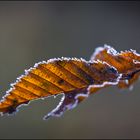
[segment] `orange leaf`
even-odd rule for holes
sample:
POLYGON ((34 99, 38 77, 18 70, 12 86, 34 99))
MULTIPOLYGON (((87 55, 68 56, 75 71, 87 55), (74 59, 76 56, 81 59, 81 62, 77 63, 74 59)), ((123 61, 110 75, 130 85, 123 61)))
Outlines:
POLYGON ((12 84, 10 90, 7 91, 6 94, 0 102, 0 112, 3 114, 7 113, 10 114, 14 112, 23 104, 27 104, 31 101, 37 99, 46 98, 50 96, 56 96, 54 95, 64 94, 58 106, 44 118, 46 119, 52 116, 61 116, 64 111, 71 109, 77 106, 77 104, 87 98, 90 94, 94 93, 100 89, 112 85, 117 85, 122 88, 128 87, 138 78, 140 69, 140 56, 136 52, 132 50, 119 53, 112 48, 107 46, 97 48, 95 52, 92 56, 90 62, 83 59, 71 58, 66 58, 50 59, 50 60, 37 63, 34 67, 29 69, 30 70, 25 70, 25 74, 17 78, 16 82, 12 84))

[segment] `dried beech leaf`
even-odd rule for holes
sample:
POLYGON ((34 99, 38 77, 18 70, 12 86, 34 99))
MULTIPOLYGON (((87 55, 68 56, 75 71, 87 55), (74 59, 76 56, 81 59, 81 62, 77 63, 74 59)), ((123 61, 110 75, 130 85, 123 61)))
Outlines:
POLYGON ((122 78, 119 83, 118 86, 121 88, 125 88, 130 87, 133 83, 135 81, 138 79, 140 72, 140 55, 135 51, 131 49, 130 51, 126 51, 119 53, 114 49, 109 46, 105 45, 106 46, 97 48, 93 55, 92 54, 91 60, 99 60, 107 62, 107 63, 116 68, 119 73, 122 73, 122 78))
POLYGON ((60 116, 67 110, 73 109, 75 107, 82 101, 87 98, 90 94, 94 93, 103 88, 112 85, 117 85, 121 88, 125 88, 130 86, 139 76, 140 66, 140 56, 136 52, 132 50, 119 53, 115 50, 109 46, 105 45, 106 46, 97 48, 95 52, 92 56, 90 62, 83 59, 71 58, 66 58, 50 59, 50 60, 37 63, 34 67, 29 69, 30 70, 25 70, 25 74, 17 78, 16 82, 12 84, 10 90, 7 91, 5 95, 0 102, 0 110, 1 114, 11 114, 17 111, 17 110, 21 105, 28 104, 31 100, 46 98, 50 96, 56 96, 54 95, 64 94, 58 106, 44 117, 45 120, 52 116, 60 116))

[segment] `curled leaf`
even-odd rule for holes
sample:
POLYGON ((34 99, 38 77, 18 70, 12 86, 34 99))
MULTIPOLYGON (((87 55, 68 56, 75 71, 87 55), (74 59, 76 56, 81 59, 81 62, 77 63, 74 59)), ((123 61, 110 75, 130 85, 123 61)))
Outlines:
POLYGON ((73 109, 75 107, 82 101, 88 97, 91 94, 105 87, 113 85, 117 85, 121 88, 126 88, 130 86, 139 76, 140 66, 140 56, 136 52, 132 50, 119 53, 114 49, 106 45, 102 47, 97 48, 95 52, 92 56, 90 62, 83 59, 73 58, 65 58, 51 59, 47 61, 43 61, 38 63, 33 66, 35 67, 28 69, 30 70, 25 70, 25 74, 17 78, 16 82, 12 84, 10 90, 7 91, 5 95, 0 102, 0 110, 1 114, 11 114, 17 111, 20 106, 26 104, 36 99, 40 99, 61 94, 64 94, 58 106, 52 111, 45 116, 44 119, 47 119, 52 116, 60 116, 67 110, 73 109))
POLYGON ((99 60, 107 62, 107 63, 116 68, 119 73, 122 73, 122 77, 120 81, 119 82, 118 86, 121 88, 125 88, 129 87, 138 79, 140 72, 140 56, 136 51, 131 49, 132 50, 126 51, 121 51, 121 53, 119 53, 114 49, 109 46, 105 45, 104 47, 100 47, 96 49, 95 53, 92 55, 91 60, 99 60))

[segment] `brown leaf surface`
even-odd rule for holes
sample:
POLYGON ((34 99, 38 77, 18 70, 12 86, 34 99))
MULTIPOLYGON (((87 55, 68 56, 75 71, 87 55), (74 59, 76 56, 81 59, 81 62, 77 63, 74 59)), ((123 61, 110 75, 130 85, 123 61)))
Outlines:
POLYGON ((17 78, 16 82, 12 84, 10 89, 3 98, 0 102, 0 112, 3 114, 7 113, 10 114, 16 111, 18 107, 24 104, 28 104, 32 100, 63 94, 62 99, 57 107, 44 118, 46 119, 52 116, 61 116, 64 111, 74 108, 79 103, 89 96, 89 94, 94 93, 100 89, 112 85, 117 85, 122 88, 128 87, 139 77, 140 65, 140 56, 136 52, 132 50, 118 53, 112 48, 108 46, 97 48, 95 52, 92 56, 90 62, 83 59, 71 58, 64 58, 52 59, 35 64, 35 66, 25 71, 25 74, 17 78))
POLYGON ((122 73, 122 79, 120 81, 118 85, 121 88, 126 88, 130 86, 138 79, 140 72, 140 55, 135 51, 131 49, 130 51, 126 51, 119 53, 115 50, 109 46, 106 45, 105 47, 101 47, 96 49, 95 53, 92 55, 91 60, 99 60, 107 62, 109 64, 115 68, 116 68, 119 73, 122 73))

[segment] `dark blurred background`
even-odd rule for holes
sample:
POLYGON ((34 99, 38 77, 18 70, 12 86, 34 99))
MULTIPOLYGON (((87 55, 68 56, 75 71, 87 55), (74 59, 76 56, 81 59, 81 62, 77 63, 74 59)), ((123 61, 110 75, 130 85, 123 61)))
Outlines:
MULTIPOLYGON (((34 63, 56 57, 66 56, 67 57, 82 57, 88 60, 96 47, 106 44, 113 46, 118 51, 129 49, 136 49, 140 54, 140 2, 124 2, 86 1, 77 2, 71 1, 67 2, 61 1, 57 2, 43 1, 45 2, 34 1, 26 2, 10 1, 5 2, 1 1, 0 4, 0 93, 1 91, 0 98, 4 95, 6 90, 10 88, 10 83, 15 81, 16 77, 17 77, 24 73, 24 69, 27 69, 34 65, 34 63)), ((19 112, 14 116, 8 116, 0 117, 0 138, 62 138, 60 139, 67 138, 140 138, 140 82, 136 81, 133 91, 127 90, 120 90, 116 87, 111 87, 104 89, 83 102, 76 108, 67 112, 60 118, 53 118, 47 121, 42 120, 43 116, 53 109, 58 103, 61 97, 61 95, 55 99, 53 97, 42 100, 31 102, 29 106, 25 106, 21 107, 19 112)))

